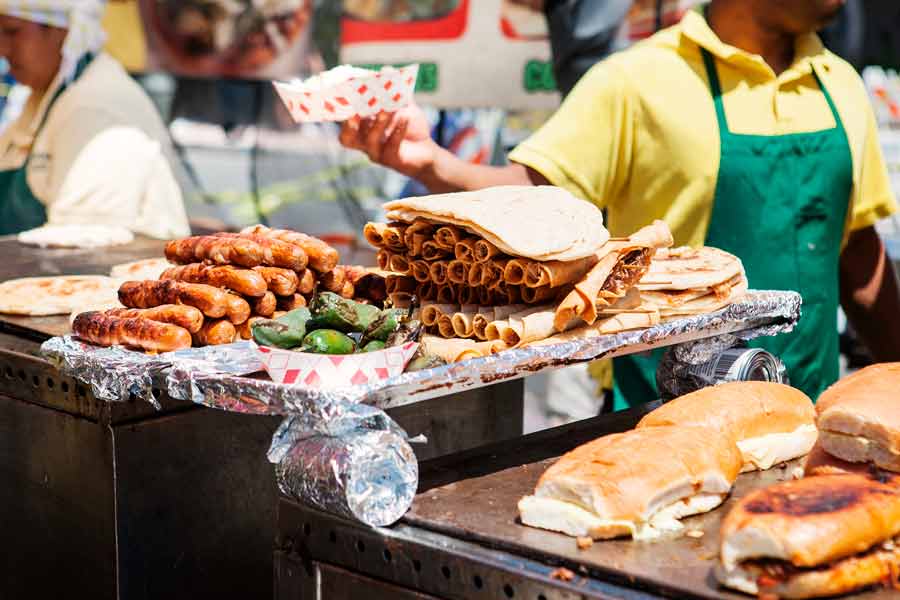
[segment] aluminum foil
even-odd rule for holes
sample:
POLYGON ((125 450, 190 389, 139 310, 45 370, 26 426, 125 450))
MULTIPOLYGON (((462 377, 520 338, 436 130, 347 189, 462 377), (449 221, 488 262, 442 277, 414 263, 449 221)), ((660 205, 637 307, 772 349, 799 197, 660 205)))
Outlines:
MULTIPOLYGON (((644 350, 726 335, 742 340, 790 331, 800 315, 800 295, 792 292, 751 292, 742 300, 718 312, 677 319, 646 329, 553 345, 528 347, 504 352, 491 356, 400 375, 378 383, 330 390, 320 390, 276 384, 265 378, 228 377, 209 371, 200 372, 184 365, 175 365, 168 373, 169 390, 200 404, 240 412, 259 414, 293 414, 312 415, 310 419, 331 418, 335 403, 342 401, 367 404, 387 409, 520 377, 546 370, 605 356, 622 354, 628 347, 638 347, 644 350)), ((705 346, 692 346, 692 352, 705 346)))
MULTIPOLYGON (((161 382, 166 383, 166 372, 175 364, 200 372, 213 372, 237 376, 251 374, 261 370, 262 366, 249 342, 244 342, 212 347, 194 348, 154 355, 130 350, 120 347, 101 347, 83 342, 71 336, 51 338, 42 344, 41 353, 63 373, 74 377, 91 387, 95 397, 106 402, 124 402, 133 397, 145 400, 159 408, 159 404, 153 395, 153 387, 161 382)), ((190 394, 180 392, 175 398, 188 399, 190 394)))
POLYGON ((269 453, 269 460, 276 464, 277 482, 282 493, 319 509, 358 520, 371 526, 385 526, 395 523, 409 509, 418 487, 418 464, 404 432, 379 409, 346 403, 347 413, 329 425, 317 427, 318 431, 309 431, 307 421, 298 416, 287 418, 275 434, 269 453))

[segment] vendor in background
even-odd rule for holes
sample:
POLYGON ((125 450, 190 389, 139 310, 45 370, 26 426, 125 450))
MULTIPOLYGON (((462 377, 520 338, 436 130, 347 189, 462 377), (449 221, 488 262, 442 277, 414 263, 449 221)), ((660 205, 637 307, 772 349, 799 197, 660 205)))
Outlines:
POLYGON ((32 90, 22 114, 0 136, 0 234, 14 233, 44 225, 82 224, 126 226, 137 233, 159 238, 181 237, 189 232, 181 192, 167 159, 169 145, 167 132, 150 99, 115 60, 101 51, 104 36, 100 23, 105 3, 95 0, 0 0, 0 55, 9 60, 12 77, 32 90))
MULTIPOLYGON (((417 107, 343 124, 341 139, 346 146, 363 150, 371 159, 423 181, 434 193, 501 185, 554 184, 607 209, 611 235, 625 236, 659 217, 669 224, 677 244, 718 246, 742 258, 752 288, 798 290, 804 298, 803 316, 794 332, 757 342, 786 361, 792 383, 814 398, 839 375, 836 315, 839 302, 877 360, 900 360, 900 301, 896 279, 873 224, 896 209, 879 143, 875 120, 863 83, 850 65, 826 50, 814 33, 838 13, 842 0, 714 0, 702 9, 687 13, 680 23, 590 69, 549 122, 511 153, 508 167, 467 165, 434 145, 417 107)), ((616 409, 658 398, 654 375, 659 357, 627 357, 615 360, 616 409)))

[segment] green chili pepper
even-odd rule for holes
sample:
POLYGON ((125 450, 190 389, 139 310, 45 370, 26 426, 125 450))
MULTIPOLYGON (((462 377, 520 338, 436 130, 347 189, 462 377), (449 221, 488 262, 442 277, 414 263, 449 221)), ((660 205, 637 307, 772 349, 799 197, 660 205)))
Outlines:
POLYGON ((377 307, 352 301, 330 292, 322 292, 316 296, 312 312, 311 328, 320 329, 335 329, 345 333, 365 331, 369 326, 379 315, 381 311, 377 307))
POLYGON ((307 352, 321 354, 331 354, 338 355, 351 354, 356 351, 356 344, 353 339, 341 332, 331 329, 318 329, 307 334, 303 340, 302 351, 307 352))
POLYGON ((363 346, 361 351, 365 353, 379 351, 385 349, 385 343, 380 340, 372 340, 363 346))
POLYGON ((407 372, 429 369, 447 364, 444 360, 437 356, 433 355, 420 355, 415 357, 407 364, 406 371, 407 372))
POLYGON ((300 308, 289 312, 274 320, 260 320, 253 324, 251 329, 254 340, 260 345, 286 349, 290 349, 300 346, 306 334, 306 325, 310 318, 310 311, 306 308, 300 308))
POLYGON ((363 341, 372 340, 386 341, 391 334, 398 328, 405 318, 406 311, 401 309, 387 309, 382 311, 378 317, 370 324, 363 335, 363 341))

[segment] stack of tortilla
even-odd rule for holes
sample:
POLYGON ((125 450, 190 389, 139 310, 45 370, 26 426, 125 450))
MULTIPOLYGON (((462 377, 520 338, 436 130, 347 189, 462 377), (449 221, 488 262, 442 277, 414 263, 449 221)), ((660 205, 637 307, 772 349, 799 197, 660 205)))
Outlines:
POLYGON ((738 257, 716 248, 704 247, 696 249, 688 247, 662 249, 656 253, 648 271, 637 286, 644 306, 657 308, 662 318, 669 318, 706 313, 721 309, 738 299, 747 292, 748 284, 742 263, 738 257))
POLYGON ((598 209, 558 188, 505 186, 474 192, 438 195, 393 201, 386 205, 389 223, 369 223, 363 231, 368 241, 378 249, 379 267, 393 274, 386 282, 394 306, 406 306, 415 295, 421 304, 423 322, 433 336, 425 343, 433 353, 457 360, 533 343, 562 332, 612 319, 605 326, 623 329, 652 325, 659 312, 640 307, 640 296, 630 291, 648 270, 655 250, 673 244, 668 226, 658 221, 627 238, 610 239, 598 209), (438 337, 453 340, 443 344, 438 337))

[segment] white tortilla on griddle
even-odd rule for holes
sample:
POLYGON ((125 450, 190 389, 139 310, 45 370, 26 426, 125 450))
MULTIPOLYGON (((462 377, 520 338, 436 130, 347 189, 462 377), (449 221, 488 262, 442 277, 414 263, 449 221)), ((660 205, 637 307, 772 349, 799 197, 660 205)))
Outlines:
POLYGON ((389 202, 385 205, 388 219, 410 223, 419 217, 436 223, 457 225, 489 241, 507 254, 542 261, 569 261, 584 258, 597 252, 609 240, 609 234, 604 226, 602 214, 594 205, 573 196, 561 188, 550 186, 500 186, 473 192, 465 192, 408 198, 389 202))

